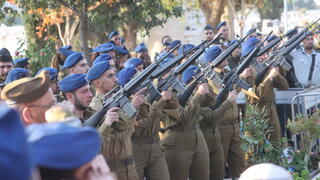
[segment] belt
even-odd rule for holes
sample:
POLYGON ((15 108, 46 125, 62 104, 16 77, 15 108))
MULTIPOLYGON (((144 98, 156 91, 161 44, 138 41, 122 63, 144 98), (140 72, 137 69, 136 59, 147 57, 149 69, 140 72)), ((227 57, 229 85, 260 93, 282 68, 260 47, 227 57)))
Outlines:
POLYGON ((133 162, 133 156, 131 156, 123 160, 106 160, 108 165, 113 166, 126 166, 132 164, 133 164, 134 160, 133 162))
POLYGON ((176 125, 170 127, 164 128, 159 131, 162 133, 164 133, 168 130, 180 131, 187 130, 195 130, 200 129, 199 124, 191 125, 187 125, 185 126, 180 124, 176 124, 176 125))
POLYGON ((158 144, 160 141, 159 137, 133 137, 132 140, 133 143, 138 144, 158 144))

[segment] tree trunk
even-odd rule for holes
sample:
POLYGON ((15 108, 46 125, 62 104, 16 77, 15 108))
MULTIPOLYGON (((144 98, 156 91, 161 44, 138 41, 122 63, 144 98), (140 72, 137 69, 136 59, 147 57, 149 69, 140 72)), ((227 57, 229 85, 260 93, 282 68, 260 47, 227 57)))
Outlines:
POLYGON ((80 42, 81 51, 83 52, 84 56, 85 59, 89 60, 89 55, 90 53, 88 45, 88 17, 86 13, 81 13, 80 17, 79 18, 80 24, 79 28, 80 42))
POLYGON ((234 26, 235 16, 236 16, 233 11, 232 8, 234 8, 234 1, 233 0, 231 4, 229 3, 228 2, 227 9, 227 13, 226 15, 227 23, 229 26, 229 39, 234 40, 235 38, 235 31, 234 27, 236 26, 234 26), (232 5, 233 7, 231 7, 232 5))
POLYGON ((202 10, 205 15, 206 21, 206 23, 211 25, 215 27, 220 21, 221 19, 221 17, 224 11, 224 8, 227 2, 227 0, 198 0, 200 5, 201 10, 202 10))
POLYGON ((127 48, 130 50, 134 49, 136 47, 137 43, 137 30, 138 28, 134 25, 130 24, 126 24, 121 28, 124 35, 124 39, 127 41, 125 43, 127 48))

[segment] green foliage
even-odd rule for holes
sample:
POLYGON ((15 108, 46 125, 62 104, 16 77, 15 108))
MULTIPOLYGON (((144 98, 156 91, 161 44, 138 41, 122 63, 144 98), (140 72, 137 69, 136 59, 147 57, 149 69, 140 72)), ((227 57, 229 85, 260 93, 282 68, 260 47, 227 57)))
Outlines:
POLYGON ((248 105, 247 107, 246 116, 243 121, 243 130, 245 133, 241 135, 242 143, 241 148, 249 154, 249 163, 255 164, 267 162, 272 163, 278 164, 283 166, 286 162, 286 158, 278 158, 283 156, 283 151, 288 148, 286 144, 287 140, 283 138, 278 142, 270 142, 269 139, 270 133, 272 132, 272 128, 269 126, 268 119, 266 119, 267 114, 265 109, 261 109, 254 105, 248 105))
POLYGON ((302 170, 300 173, 298 172, 293 173, 293 176, 294 180, 306 180, 310 179, 309 176, 310 176, 310 172, 307 170, 302 170))
POLYGON ((39 49, 38 48, 37 46, 32 46, 34 45, 30 44, 27 50, 23 50, 22 48, 25 43, 24 41, 20 41, 18 47, 20 48, 16 49, 21 52, 22 51, 30 60, 29 70, 31 71, 31 75, 33 75, 33 76, 37 73, 39 69, 50 66, 50 63, 52 58, 55 54, 55 41, 51 39, 48 39, 45 44, 43 48, 39 49))
POLYGON ((316 141, 320 136, 320 110, 315 111, 311 116, 309 115, 299 115, 295 121, 292 121, 288 123, 288 127, 291 131, 292 133, 296 134, 300 134, 300 151, 304 153, 304 169, 307 170, 308 168, 309 163, 310 159, 310 154, 312 153, 312 149, 316 142, 316 141))
POLYGON ((6 0, 0 0, 0 24, 2 23, 6 25, 10 25, 13 24, 15 19, 18 15, 18 13, 17 9, 11 8, 13 7, 5 6, 4 7, 6 0))

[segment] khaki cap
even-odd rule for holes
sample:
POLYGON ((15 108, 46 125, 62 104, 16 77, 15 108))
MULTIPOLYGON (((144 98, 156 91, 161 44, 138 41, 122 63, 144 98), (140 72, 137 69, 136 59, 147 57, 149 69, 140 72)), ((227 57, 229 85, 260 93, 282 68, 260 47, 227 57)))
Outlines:
POLYGON ((1 98, 6 101, 14 103, 27 103, 32 102, 42 97, 48 90, 50 86, 50 80, 49 75, 47 71, 43 71, 38 75, 33 78, 29 77, 20 79, 12 82, 6 85, 5 86, 1 94, 1 98))

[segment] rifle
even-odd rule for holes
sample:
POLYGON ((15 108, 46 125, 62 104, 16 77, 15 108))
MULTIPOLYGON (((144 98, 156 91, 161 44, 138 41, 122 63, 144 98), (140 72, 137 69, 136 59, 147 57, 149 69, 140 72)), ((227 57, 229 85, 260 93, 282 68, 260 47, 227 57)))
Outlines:
POLYGON ((161 66, 152 73, 148 79, 141 84, 141 88, 146 87, 148 88, 145 98, 145 100, 151 104, 155 101, 159 100, 161 97, 161 95, 159 91, 154 85, 152 82, 153 80, 162 76, 166 73, 171 69, 190 53, 194 50, 199 48, 203 46, 206 42, 207 41, 204 41, 197 46, 191 49, 186 52, 184 52, 175 57, 171 60, 162 66, 161 66))
MULTIPOLYGON (((104 103, 103 108, 91 116, 88 120, 84 122, 84 126, 88 126, 97 127, 100 123, 103 117, 108 110, 113 107, 118 107, 130 117, 133 117, 137 112, 137 111, 133 106, 130 101, 128 97, 129 97, 136 92, 141 89, 141 88, 140 84, 150 77, 151 74, 167 56, 165 56, 160 59, 156 61, 150 65, 142 72, 129 81, 126 85, 122 87, 118 86, 114 88, 103 97, 107 97, 111 96, 112 97, 106 99, 104 103)), ((179 45, 179 44, 174 48, 168 54, 178 47, 179 45)))
POLYGON ((230 46, 217 57, 208 65, 205 64, 200 67, 201 71, 194 76, 192 81, 183 94, 178 94, 177 98, 181 106, 185 106, 185 105, 195 89, 199 83, 202 83, 207 82, 207 78, 212 80, 218 84, 222 84, 222 81, 214 71, 214 68, 219 66, 240 44, 253 32, 257 29, 256 28, 252 28, 244 37, 239 39, 236 43, 234 43, 230 46))
MULTIPOLYGON (((320 25, 317 25, 317 26, 311 29, 312 30, 303 31, 303 34, 299 33, 299 37, 295 37, 295 41, 290 41, 291 43, 290 45, 289 42, 286 42, 284 46, 283 46, 277 51, 272 54, 269 59, 265 64, 265 66, 263 70, 255 76, 255 85, 257 85, 258 86, 263 80, 266 74, 270 68, 280 66, 285 70, 288 71, 292 68, 292 66, 288 61, 287 63, 286 59, 288 60, 287 56, 289 56, 289 53, 295 48, 307 37, 308 37, 311 32, 320 27, 320 25)), ((313 22, 312 26, 314 24, 313 22)), ((316 21, 317 22, 319 19, 316 21)))
POLYGON ((229 74, 231 74, 225 82, 224 86, 216 97, 214 105, 211 107, 213 110, 217 108, 221 105, 227 94, 227 93, 233 89, 235 85, 240 85, 241 83, 242 88, 247 90, 250 86, 239 78, 239 75, 250 65, 253 60, 257 55, 261 48, 263 44, 272 33, 272 31, 271 31, 268 36, 264 39, 264 41, 257 45, 250 53, 242 62, 236 69, 232 70, 229 74))
POLYGON ((220 38, 221 34, 217 35, 215 38, 204 45, 202 46, 188 58, 185 62, 181 64, 175 69, 173 73, 170 74, 168 78, 161 80, 158 85, 158 89, 161 93, 161 91, 165 91, 169 89, 169 87, 172 87, 177 93, 178 94, 183 94, 185 91, 186 90, 184 86, 183 86, 178 78, 178 75, 182 73, 189 65, 193 64, 196 60, 205 50, 207 48, 212 44, 218 40, 220 38))

